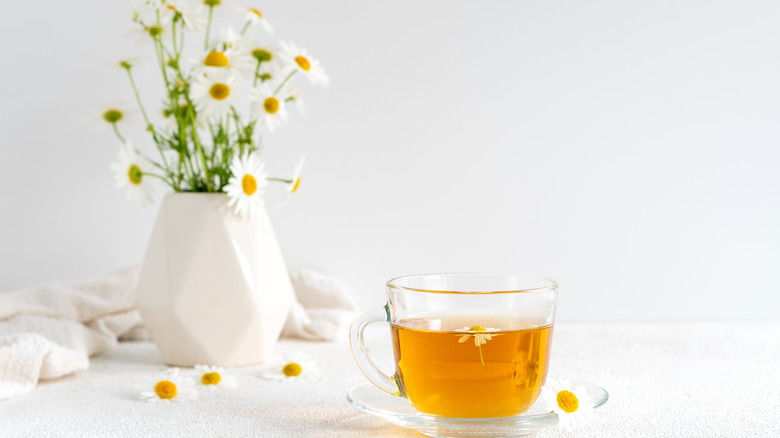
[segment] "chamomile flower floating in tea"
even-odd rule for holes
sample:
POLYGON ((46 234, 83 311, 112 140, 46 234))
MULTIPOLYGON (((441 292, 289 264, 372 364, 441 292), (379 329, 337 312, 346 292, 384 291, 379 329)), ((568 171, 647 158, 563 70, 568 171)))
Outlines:
POLYGON ((569 381, 565 380, 548 379, 546 384, 542 389, 542 397, 548 408, 558 415, 559 421, 559 427, 567 431, 573 430, 589 422, 594 417, 594 408, 584 387, 583 386, 573 387, 569 381))
POLYGON ((235 157, 230 167, 232 175, 226 187, 226 191, 229 199, 228 206, 235 208, 235 211, 240 217, 245 218, 253 216, 256 211, 262 207, 262 197, 264 189, 267 184, 267 175, 265 172, 265 165, 255 154, 245 158, 235 157))
POLYGON ((482 353, 482 349, 481 346, 491 340, 493 336, 499 336, 499 334, 488 332, 494 332, 500 330, 497 328, 488 328, 478 325, 470 327, 465 327, 461 329, 457 329, 455 330, 461 332, 465 331, 470 333, 461 336, 458 341, 459 343, 463 343, 473 337, 475 346, 479 349, 480 360, 483 366, 485 365, 482 353))
POLYGON ((135 204, 140 205, 144 205, 151 202, 153 191, 149 183, 148 165, 145 159, 139 154, 135 150, 130 142, 126 142, 124 146, 120 148, 116 162, 112 163, 111 169, 114 173, 116 187, 120 189, 126 188, 126 197, 135 204))
POLYGON ((194 386, 194 381, 190 378, 181 376, 178 368, 173 368, 168 370, 161 376, 157 378, 145 377, 140 385, 136 385, 136 388, 140 390, 139 398, 150 402, 162 402, 194 400, 197 396, 194 386))
POLYGON ((313 380, 320 376, 319 369, 316 363, 302 354, 299 353, 285 356, 281 360, 268 367, 261 373, 261 377, 269 380, 288 381, 313 380))
POLYGON ((207 389, 229 389, 236 388, 238 385, 234 376, 228 371, 221 367, 202 365, 196 365, 194 370, 198 373, 199 379, 199 385, 197 386, 207 389))

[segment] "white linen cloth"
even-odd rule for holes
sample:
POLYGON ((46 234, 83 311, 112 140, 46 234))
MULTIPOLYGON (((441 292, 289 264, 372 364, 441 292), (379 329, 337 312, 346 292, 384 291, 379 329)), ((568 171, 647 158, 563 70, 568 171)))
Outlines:
MULTIPOLYGON (((89 367, 89 357, 108 351, 116 345, 118 340, 138 340, 149 339, 140 316, 134 308, 132 291, 137 281, 139 266, 119 270, 108 275, 88 280, 45 284, 14 292, 0 293, 0 401, 31 391, 40 379, 54 379, 89 367)), ((290 275, 296 298, 283 330, 282 337, 331 341, 344 332, 353 315, 355 307, 347 292, 337 281, 311 270, 299 270, 290 275)))

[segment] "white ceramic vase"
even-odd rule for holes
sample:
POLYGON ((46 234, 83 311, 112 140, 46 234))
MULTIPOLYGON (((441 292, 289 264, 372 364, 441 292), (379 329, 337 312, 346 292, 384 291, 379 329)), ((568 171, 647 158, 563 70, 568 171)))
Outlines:
POLYGON ((241 220, 227 205, 228 199, 226 194, 172 193, 165 197, 154 226, 135 292, 136 305, 165 362, 172 365, 191 366, 198 364, 226 366, 237 366, 260 363, 268 359, 280 334, 293 302, 293 290, 272 227, 264 208, 248 220, 241 220))

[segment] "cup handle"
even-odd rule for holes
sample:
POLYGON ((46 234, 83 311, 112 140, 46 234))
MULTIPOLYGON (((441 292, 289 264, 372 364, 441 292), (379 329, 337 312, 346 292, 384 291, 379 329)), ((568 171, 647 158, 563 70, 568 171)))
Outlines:
POLYGON ((352 353, 355 360, 362 373, 376 386, 386 392, 392 395, 400 396, 400 391, 394 377, 388 376, 381 372, 368 355, 364 341, 364 330, 369 324, 377 322, 388 322, 388 313, 386 307, 379 307, 366 310, 357 315, 350 327, 350 341, 352 353))

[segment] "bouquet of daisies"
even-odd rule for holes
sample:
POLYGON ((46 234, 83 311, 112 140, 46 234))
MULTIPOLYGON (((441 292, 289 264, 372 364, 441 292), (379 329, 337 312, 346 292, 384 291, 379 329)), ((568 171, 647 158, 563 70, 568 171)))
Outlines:
POLYGON ((239 32, 228 26, 215 35, 211 20, 224 6, 221 0, 145 0, 133 14, 133 19, 144 39, 153 46, 155 63, 160 70, 164 84, 163 123, 153 124, 139 96, 133 74, 135 59, 124 59, 118 64, 126 73, 149 132, 157 150, 150 155, 134 147, 120 132, 118 125, 124 117, 123 110, 112 108, 104 112, 103 117, 111 126, 122 144, 117 161, 112 166, 118 188, 125 188, 129 199, 140 204, 151 202, 151 179, 161 180, 176 192, 227 192, 230 206, 242 217, 248 217, 261 206, 264 189, 269 182, 283 183, 286 191, 285 201, 298 189, 303 158, 298 162, 291 178, 272 178, 266 174, 260 147, 263 130, 274 131, 286 123, 289 105, 302 109, 300 98, 289 86, 295 76, 305 76, 312 84, 326 86, 329 80, 319 62, 293 43, 267 41, 273 30, 261 11, 253 8, 238 10, 244 19, 239 32), (258 28, 267 34, 265 40, 250 38, 258 28), (185 48, 185 40, 196 47, 193 52, 185 48))

